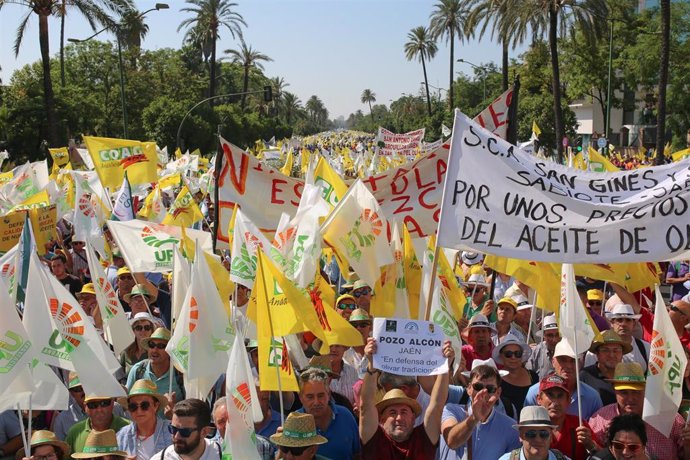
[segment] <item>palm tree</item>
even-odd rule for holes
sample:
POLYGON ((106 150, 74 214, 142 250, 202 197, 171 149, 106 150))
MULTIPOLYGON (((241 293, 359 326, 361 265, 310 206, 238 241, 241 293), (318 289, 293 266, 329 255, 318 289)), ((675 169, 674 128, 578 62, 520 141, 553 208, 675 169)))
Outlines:
POLYGON ((554 124, 557 150, 559 163, 563 163, 563 146, 561 141, 565 133, 563 122, 562 95, 557 41, 559 34, 559 19, 561 23, 560 33, 563 34, 569 29, 576 26, 584 33, 587 40, 593 40, 600 37, 605 27, 608 14, 607 0, 586 0, 581 2, 557 0, 504 0, 506 14, 501 33, 515 38, 527 36, 530 28, 535 35, 548 32, 548 40, 550 52, 552 75, 552 88, 554 103, 554 124))
POLYGON ((253 68, 264 70, 261 61, 269 62, 273 60, 270 57, 247 45, 242 37, 240 40, 241 46, 239 50, 229 49, 224 51, 225 53, 231 55, 233 62, 238 63, 243 66, 244 73, 243 86, 243 92, 241 102, 241 109, 245 108, 247 94, 249 82, 249 71, 253 68))
POLYGON ((655 163, 660 166, 665 163, 664 151, 666 107, 666 88, 668 83, 669 73, 670 27, 670 0, 660 0, 661 38, 661 44, 658 97, 657 120, 656 154, 655 163))
POLYGON ((431 13, 430 20, 430 29, 431 35, 435 40, 442 37, 446 37, 446 41, 450 43, 450 62, 449 85, 449 108, 452 110, 454 106, 453 95, 454 67, 454 45, 456 36, 461 42, 466 35, 465 28, 467 20, 468 12, 464 6, 462 0, 441 0, 435 6, 435 10, 431 13))
MULTIPOLYGON (((47 138, 52 145, 57 145, 59 142, 56 129, 55 103, 50 68, 49 35, 48 18, 59 11, 61 0, 14 0, 10 2, 0 0, 0 9, 7 3, 23 5, 29 9, 20 22, 16 35, 14 46, 14 52, 17 57, 23 39, 26 26, 33 13, 37 14, 39 21, 39 39, 43 76, 43 95, 46 120, 47 138)), ((130 0, 71 0, 64 5, 74 6, 84 15, 91 26, 95 29, 97 21, 107 21, 106 16, 98 3, 116 10, 119 5, 127 4, 130 0)))
MULTIPOLYGON (((504 27, 505 17, 507 16, 506 7, 506 2, 499 0, 465 0, 467 7, 470 11, 467 21, 467 29, 473 31, 480 26, 479 39, 483 37, 490 23, 492 27, 491 36, 493 40, 497 35, 502 45, 502 83, 503 91, 508 90, 509 80, 508 72, 509 62, 509 49, 511 37, 507 35, 507 27, 504 27)), ((521 43, 525 38, 516 40, 521 43)), ((518 44, 513 43, 513 48, 518 44)))
POLYGON ((292 119, 293 115, 297 114, 301 106, 301 102, 295 94, 286 91, 281 93, 281 107, 285 114, 286 124, 290 126, 292 119))
POLYGON ((362 93, 360 98, 362 103, 368 103, 370 111, 370 114, 373 121, 373 117, 372 106, 371 107, 372 102, 376 102, 376 94, 369 89, 365 89, 362 93))
POLYGON ((183 20, 177 30, 189 28, 186 34, 186 39, 195 41, 202 44, 211 43, 210 66, 209 98, 215 96, 216 78, 216 46, 219 36, 220 27, 228 28, 233 39, 237 37, 242 38, 241 26, 247 26, 242 16, 233 10, 238 4, 225 0, 185 0, 191 7, 182 8, 181 11, 193 13, 193 17, 183 20))
POLYGON ((287 86, 290 86, 283 77, 273 77, 270 81, 271 85, 273 89, 273 96, 276 101, 281 101, 282 97, 284 91, 287 86))
POLYGON ((144 21, 144 19, 139 11, 135 9, 129 9, 122 15, 119 27, 120 38, 123 46, 128 49, 138 49, 141 47, 141 43, 149 31, 149 26, 144 21))
POLYGON ((408 61, 418 58, 422 63, 427 100, 428 112, 429 116, 432 116, 429 89, 425 59, 429 60, 433 58, 438 50, 436 43, 431 37, 427 28, 422 25, 411 30, 408 34, 409 41, 404 45, 405 54, 408 61))

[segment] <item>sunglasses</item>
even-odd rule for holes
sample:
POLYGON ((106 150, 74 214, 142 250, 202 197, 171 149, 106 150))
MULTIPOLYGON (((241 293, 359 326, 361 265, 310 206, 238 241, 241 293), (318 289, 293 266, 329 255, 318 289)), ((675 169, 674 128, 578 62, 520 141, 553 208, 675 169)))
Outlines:
POLYGON ((677 312, 683 315, 683 316, 687 316, 684 312, 679 309, 678 307, 672 305, 668 308, 672 311, 677 312))
POLYGON ((342 303, 337 306, 338 309, 343 310, 349 309, 350 310, 355 310, 357 307, 357 305, 355 304, 342 303))
POLYGON ((624 443, 617 441, 612 441, 611 444, 614 450, 621 451, 625 450, 626 449, 631 452, 634 453, 641 449, 643 447, 641 444, 629 443, 624 443))
POLYGON ((165 343, 157 343, 153 341, 148 341, 148 343, 147 344, 150 349, 152 349, 156 348, 160 350, 164 350, 167 346, 167 342, 165 343))
POLYGON ((98 401, 92 401, 85 403, 88 408, 93 410, 99 408, 105 408, 111 406, 112 402, 111 400, 102 400, 98 401))
POLYGON ((131 412, 135 412, 139 409, 140 409, 145 412, 146 411, 151 407, 152 403, 148 401, 144 401, 138 404, 136 403, 129 403, 127 407, 130 413, 131 412))
POLYGON ((186 438, 196 431, 200 430, 200 428, 180 428, 173 425, 168 425, 168 429, 170 433, 174 436, 179 433, 180 437, 186 438))
POLYGON ((538 437, 545 440, 549 438, 551 434, 551 432, 547 430, 529 430, 524 433, 525 438, 530 439, 535 439, 538 437))
POLYGON ((363 289, 356 291, 353 292, 352 295, 357 298, 361 297, 361 296, 370 294, 373 291, 369 288, 365 288, 367 289, 363 289))
POLYGON ((153 330, 153 326, 149 325, 138 325, 133 327, 133 330, 137 332, 144 331, 151 331, 153 330))
POLYGON ((588 303, 592 305, 602 305, 602 302, 601 301, 589 300, 588 299, 588 303))
POLYGON ((523 350, 517 350, 515 351, 504 351, 501 353, 504 357, 509 358, 514 358, 512 357, 518 358, 522 358, 523 354, 523 350))
POLYGON ((472 388, 477 392, 481 391, 485 388, 489 394, 495 394, 497 390, 497 386, 495 385, 490 385, 492 384, 485 385, 481 383, 472 383, 472 388))
POLYGON ((71 388, 70 387, 69 392, 74 393, 85 393, 85 392, 82 386, 76 386, 78 387, 71 388))
POLYGON ((306 449, 311 446, 296 447, 280 446, 279 445, 279 450, 283 453, 285 454, 290 453, 295 456, 298 456, 303 454, 306 449))
POLYGON ((356 328, 361 328, 370 327, 372 323, 368 322, 353 322, 352 325, 356 328))

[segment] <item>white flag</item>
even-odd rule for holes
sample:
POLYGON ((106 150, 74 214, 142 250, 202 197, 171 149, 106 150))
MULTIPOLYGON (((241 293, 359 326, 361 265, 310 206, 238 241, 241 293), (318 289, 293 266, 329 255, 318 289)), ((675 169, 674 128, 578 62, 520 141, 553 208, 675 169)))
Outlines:
POLYGON ((231 267, 230 272, 230 279, 235 282, 253 289, 254 280, 256 276, 257 250, 263 250, 268 252, 271 245, 265 237, 249 218, 239 209, 236 213, 234 230, 233 235, 231 267))
POLYGON ((452 130, 444 124, 442 124, 442 136, 447 137, 451 135, 452 134, 452 130))
POLYGON ((683 347, 672 323, 657 285, 656 290, 656 305, 654 317, 651 346, 649 354, 649 372, 647 377, 643 410, 643 419, 666 437, 670 435, 682 398, 683 376, 687 363, 687 359, 683 347))
POLYGON ((121 221, 126 221, 134 219, 134 212, 133 207, 131 187, 129 183, 126 170, 125 172, 122 185, 116 197, 111 219, 121 221))
POLYGON ((244 339, 240 331, 235 338, 230 355, 226 372, 226 389, 228 420, 233 422, 226 425, 224 454, 223 459, 246 459, 251 460, 260 458, 256 445, 256 436, 254 428, 254 421, 258 412, 258 419, 262 419, 254 380, 250 371, 249 363, 244 344, 244 339))
POLYGON ((0 318, 3 318, 0 322, 0 392, 16 379, 20 372, 27 368, 32 359, 34 350, 33 349, 27 333, 22 324, 14 303, 8 291, 6 284, 0 278, 0 318))
POLYGON ((47 410, 67 410, 69 403, 69 394, 67 388, 52 369, 40 361, 34 360, 32 367, 26 366, 9 386, 0 389, 0 412, 7 410, 15 410, 18 404, 20 409, 47 410))
POLYGON ((172 320, 174 325, 180 315, 185 298, 191 282, 191 270, 189 262, 182 255, 178 247, 174 245, 173 262, 172 293, 172 320))
POLYGON ((322 226, 320 231, 325 241, 349 262, 361 279, 373 287, 380 276, 380 267, 394 262, 386 234, 387 222, 375 198, 359 178, 350 187, 346 193, 338 203, 322 226))
POLYGON ((116 354, 120 354, 125 349, 136 339, 122 306, 114 289, 108 280, 102 267, 94 251, 89 242, 86 242, 86 247, 89 269, 96 293, 97 302, 103 322, 104 330, 108 331, 107 338, 114 348, 116 354))
POLYGON ((568 342, 577 355, 584 352, 589 348, 599 331, 594 329, 594 324, 584 306, 576 289, 574 269, 572 264, 562 264, 561 287, 561 294, 559 312, 559 330, 563 339, 568 342))

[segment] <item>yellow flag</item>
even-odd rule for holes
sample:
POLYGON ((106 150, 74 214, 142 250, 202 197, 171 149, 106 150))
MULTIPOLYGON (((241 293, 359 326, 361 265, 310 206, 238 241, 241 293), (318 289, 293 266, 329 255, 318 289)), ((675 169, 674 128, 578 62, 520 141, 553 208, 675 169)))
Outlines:
POLYGON ((615 172, 620 170, 607 159, 597 151, 590 146, 588 152, 589 154, 589 170, 599 172, 615 172))
POLYGON ((625 266, 627 275, 625 280, 624 287, 630 292, 635 292, 640 290, 660 283, 659 276, 662 272, 658 263, 647 262, 649 263, 640 263, 620 264, 625 266))
POLYGON ((28 209, 32 209, 46 206, 50 205, 50 197, 45 189, 31 196, 18 205, 12 208, 10 212, 28 209))
POLYGON ((168 213, 162 223, 166 225, 175 225, 185 227, 189 227, 198 221, 203 219, 203 215, 187 186, 185 185, 181 189, 176 198, 168 210, 168 213))
POLYGON ((557 312, 560 304, 560 273, 555 272, 554 268, 551 264, 540 262, 507 258, 492 255, 488 255, 485 260, 485 264, 498 272, 510 275, 534 289, 539 294, 537 302, 537 305, 547 310, 557 312))
POLYGON ((182 157, 182 153, 179 147, 175 150, 174 154, 176 159, 178 159, 182 157))
POLYGON ((0 174, 0 185, 1 185, 10 181, 13 179, 14 175, 13 171, 7 171, 9 172, 1 173, 0 174))
POLYGON ((179 186, 182 180, 179 173, 174 173, 160 178, 158 182, 158 186, 161 190, 166 188, 179 186))
POLYGON ((673 162, 680 161, 689 157, 690 157, 690 149, 686 149, 678 151, 672 154, 672 158, 673 162))
POLYGON ((538 125, 537 125, 536 121, 533 121, 532 130, 532 131, 536 137, 538 137, 540 136, 542 132, 538 125))
POLYGON ((234 230, 236 217, 238 209, 238 205, 236 202, 233 207, 233 211, 229 222, 228 233, 228 244, 230 248, 232 248, 233 242, 234 230))
POLYGON ((66 165, 70 161, 69 154, 67 147, 62 147, 60 148, 50 148, 48 149, 53 160, 54 164, 58 166, 58 168, 66 165))
POLYGON ((300 156, 301 164, 301 171, 303 175, 306 174, 308 167, 310 158, 310 154, 309 150, 305 149, 302 149, 301 152, 300 156))
POLYGON ((43 255, 47 253, 46 246, 51 242, 57 240, 57 205, 51 205, 37 208, 33 208, 29 210, 29 216, 36 243, 37 250, 39 255, 43 255))
POLYGON ((280 171, 285 175, 287 176, 291 176, 292 168, 293 168, 294 160, 293 150, 291 149, 290 149, 287 155, 286 161, 280 171))
POLYGON ((157 164, 158 160, 155 149, 146 148, 140 141, 131 140, 84 136, 84 140, 91 156, 96 170, 103 186, 114 190, 119 188, 123 181, 125 171, 127 171, 129 183, 133 185, 156 182, 158 178, 157 173, 157 164))
POLYGON ((373 290, 375 294, 371 299, 370 312, 372 316, 377 317, 391 318, 395 316, 396 286, 395 287, 396 264, 389 264, 381 268, 381 275, 374 286, 373 290))
POLYGON ((320 322, 326 339, 320 351, 321 354, 329 354, 328 345, 363 346, 363 340, 361 335, 357 329, 353 327, 350 323, 338 314, 334 307, 336 298, 335 293, 326 280, 321 275, 317 275, 315 285, 308 290, 309 296, 315 311, 320 322))
POLYGON ((404 276, 405 282, 408 292, 408 301, 410 312, 410 318, 418 318, 419 306, 419 299, 421 290, 422 272, 421 266, 416 256, 412 240, 406 225, 402 225, 403 237, 403 248, 404 276))
POLYGON ((341 177, 334 171, 328 162, 324 157, 320 157, 314 171, 314 177, 315 185, 322 187, 322 196, 332 209, 340 200, 344 196, 348 189, 348 187, 341 177))
POLYGON ((22 212, 13 212, 0 218, 0 223, 2 223, 2 231, 0 234, 0 255, 3 255, 15 246, 19 242, 25 221, 25 214, 22 212))
POLYGON ((582 153, 579 153, 573 156, 573 162, 572 167, 576 169, 583 170, 587 170, 586 164, 583 157, 582 153))
POLYGON ((288 355, 286 343, 283 338, 277 337, 265 336, 259 333, 258 338, 259 382, 261 391, 285 391, 300 392, 299 388, 293 367, 288 355), (278 383, 278 374, 280 374, 280 386, 278 383))

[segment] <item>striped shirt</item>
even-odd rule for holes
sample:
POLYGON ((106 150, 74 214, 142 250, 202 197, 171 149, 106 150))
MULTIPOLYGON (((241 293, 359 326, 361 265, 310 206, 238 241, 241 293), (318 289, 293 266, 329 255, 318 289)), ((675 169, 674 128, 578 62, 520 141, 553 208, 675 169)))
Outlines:
POLYGON ((355 404, 354 385, 359 379, 358 373, 356 369, 343 361, 339 379, 333 378, 330 384, 330 389, 346 397, 353 405, 355 404))

